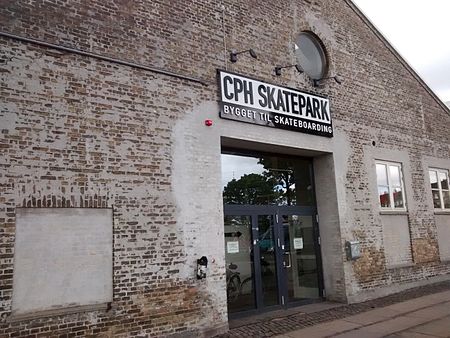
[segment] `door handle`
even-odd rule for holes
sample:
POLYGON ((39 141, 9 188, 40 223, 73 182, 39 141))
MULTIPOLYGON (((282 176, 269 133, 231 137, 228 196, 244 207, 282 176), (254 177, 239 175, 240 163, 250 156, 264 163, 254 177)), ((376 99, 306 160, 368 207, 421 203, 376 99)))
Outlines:
POLYGON ((291 259, 290 252, 285 252, 284 255, 287 255, 288 259, 288 264, 287 266, 285 260, 283 263, 285 268, 290 268, 292 265, 291 259))

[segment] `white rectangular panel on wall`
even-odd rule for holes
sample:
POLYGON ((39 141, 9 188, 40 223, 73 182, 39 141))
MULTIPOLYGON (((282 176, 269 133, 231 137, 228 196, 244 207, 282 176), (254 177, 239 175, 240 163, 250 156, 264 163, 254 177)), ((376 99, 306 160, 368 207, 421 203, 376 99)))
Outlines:
POLYGON ((386 264, 388 268, 393 268, 412 264, 411 242, 407 215, 383 215, 381 216, 383 227, 383 237, 386 260, 386 264))
POLYGON ((441 214, 443 215, 435 215, 435 219, 437 231, 437 235, 439 248, 440 257, 441 261, 450 261, 450 215, 441 214))
POLYGON ((14 262, 12 314, 16 315, 32 313, 36 311, 55 310, 69 307, 100 304, 112 301, 112 252, 113 220, 112 209, 62 208, 18 208, 16 212, 16 232, 14 262))

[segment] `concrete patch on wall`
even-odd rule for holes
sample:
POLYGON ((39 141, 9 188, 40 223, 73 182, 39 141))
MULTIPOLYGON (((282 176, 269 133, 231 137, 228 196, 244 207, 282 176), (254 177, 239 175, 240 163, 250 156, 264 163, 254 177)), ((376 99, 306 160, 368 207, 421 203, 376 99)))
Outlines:
POLYGON ((221 178, 220 163, 220 137, 215 126, 218 108, 216 102, 205 102, 186 113, 186 117, 178 122, 174 127, 172 136, 175 144, 173 152, 173 194, 177 208, 177 223, 181 227, 180 232, 183 237, 184 249, 187 259, 186 264, 180 268, 179 276, 184 279, 193 281, 193 286, 198 298, 197 303, 202 302, 209 305, 202 308, 201 325, 209 328, 212 323, 221 326, 225 326, 227 321, 224 249, 222 199, 220 187, 221 178), (208 268, 206 280, 196 280, 196 260, 205 255, 208 260, 208 268), (212 119, 215 124, 210 128, 205 126, 204 119, 212 119))
POLYGON ((439 250, 440 260, 443 261, 450 261, 450 215, 435 215, 436 224, 438 237, 439 250))
POLYGON ((18 208, 16 215, 16 234, 14 264, 12 309, 12 315, 22 315, 37 311, 52 310, 69 307, 106 303, 112 301, 112 209, 54 208, 18 208))
POLYGON ((319 225, 320 229, 322 258, 324 281, 327 299, 333 300, 346 301, 345 286, 345 279, 343 265, 339 212, 336 187, 334 159, 332 153, 314 158, 314 165, 315 187, 319 217, 319 225))
POLYGON ((410 234, 409 232, 408 219, 407 215, 383 215, 381 216, 383 227, 383 238, 385 250, 387 268, 405 265, 412 263, 410 234))
POLYGON ((0 112, 0 126, 2 126, 2 129, 11 129, 15 128, 16 122, 18 117, 17 116, 16 106, 13 104, 4 104, 0 112))

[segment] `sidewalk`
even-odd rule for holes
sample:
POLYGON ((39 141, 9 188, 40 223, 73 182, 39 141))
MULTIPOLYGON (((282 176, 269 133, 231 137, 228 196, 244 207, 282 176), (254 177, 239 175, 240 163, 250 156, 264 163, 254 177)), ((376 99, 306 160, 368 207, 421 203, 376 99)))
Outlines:
POLYGON ((360 337, 369 338, 374 337, 407 338, 422 337, 450 337, 450 281, 438 283, 412 289, 388 296, 356 304, 341 304, 327 302, 312 304, 296 308, 263 314, 259 316, 251 317, 230 321, 230 331, 220 337, 228 338, 235 337, 274 337, 284 338, 305 337, 309 338, 322 337, 360 337))
POLYGON ((346 338, 399 337, 409 338, 416 337, 450 337, 450 291, 445 291, 431 295, 425 296, 388 306, 369 311, 356 315, 318 325, 277 336, 279 338, 309 337, 307 338, 332 337, 346 338))

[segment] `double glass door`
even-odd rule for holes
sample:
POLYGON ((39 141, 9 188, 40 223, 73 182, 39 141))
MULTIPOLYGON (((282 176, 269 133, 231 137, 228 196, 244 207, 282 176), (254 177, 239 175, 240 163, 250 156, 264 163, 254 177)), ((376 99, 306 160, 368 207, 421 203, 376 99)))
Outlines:
POLYGON ((246 311, 251 311, 255 312, 313 301, 320 298, 322 294, 322 283, 318 228, 315 219, 315 211, 313 207, 261 205, 225 205, 224 209, 227 297, 229 315, 246 311))

